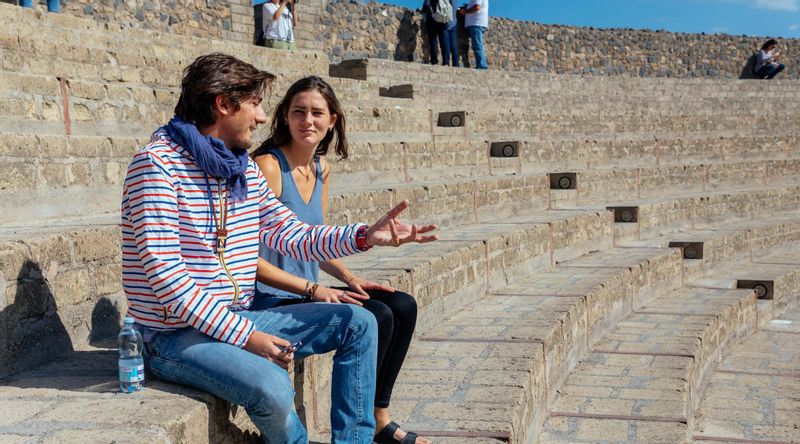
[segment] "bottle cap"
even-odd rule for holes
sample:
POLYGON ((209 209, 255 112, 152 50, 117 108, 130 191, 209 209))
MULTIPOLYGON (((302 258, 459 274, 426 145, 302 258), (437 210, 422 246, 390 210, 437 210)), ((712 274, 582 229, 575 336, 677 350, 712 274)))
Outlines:
POLYGON ((124 324, 133 324, 135 323, 135 319, 133 317, 127 316, 124 319, 124 324))

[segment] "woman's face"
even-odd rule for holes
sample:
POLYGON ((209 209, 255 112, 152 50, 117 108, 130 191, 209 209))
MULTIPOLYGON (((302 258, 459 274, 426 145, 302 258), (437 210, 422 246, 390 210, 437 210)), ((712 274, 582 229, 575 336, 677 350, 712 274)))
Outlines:
POLYGON ((286 117, 293 143, 302 146, 316 148, 326 135, 333 128, 337 118, 336 114, 331 114, 324 96, 318 90, 310 90, 297 93, 291 101, 286 117))

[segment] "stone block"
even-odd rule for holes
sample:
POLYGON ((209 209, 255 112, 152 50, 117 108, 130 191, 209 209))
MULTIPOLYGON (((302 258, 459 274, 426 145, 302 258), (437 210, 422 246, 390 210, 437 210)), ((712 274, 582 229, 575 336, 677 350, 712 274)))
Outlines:
POLYGON ((64 271, 58 273, 51 283, 52 290, 57 306, 62 307, 74 305, 91 298, 96 294, 90 274, 88 269, 84 268, 64 271))
POLYGON ((93 181, 93 167, 84 163, 73 163, 68 165, 66 170, 67 184, 70 185, 89 186, 93 181))
POLYGON ((75 257, 77 261, 83 261, 87 262, 105 259, 114 259, 118 258, 121 250, 118 227, 105 227, 103 228, 94 228, 70 233, 69 235, 75 246, 75 257))
POLYGON ((19 86, 21 91, 28 93, 46 96, 60 96, 61 92, 60 83, 58 79, 54 77, 34 76, 19 76, 19 86))
POLYGON ((0 138, 0 156, 14 158, 29 158, 36 157, 40 155, 36 136, 31 134, 4 134, 4 137, 0 138))
POLYGON ((88 82, 79 80, 70 80, 68 83, 70 96, 77 98, 97 100, 103 100, 107 98, 106 87, 101 83, 88 82))
POLYGON ((7 191, 30 190, 36 188, 36 168, 35 164, 27 163, 20 163, 4 162, 0 164, 0 191, 7 191))
POLYGON ((122 292, 122 286, 121 265, 115 263, 107 265, 101 266, 94 269, 94 279, 96 292, 100 295, 122 292))

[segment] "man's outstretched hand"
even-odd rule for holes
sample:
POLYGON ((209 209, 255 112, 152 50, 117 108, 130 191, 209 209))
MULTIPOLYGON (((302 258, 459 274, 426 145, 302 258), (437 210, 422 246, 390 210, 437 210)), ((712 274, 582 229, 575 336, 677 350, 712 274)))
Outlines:
POLYGON ((415 225, 403 223, 397 220, 398 215, 408 208, 409 204, 406 199, 392 209, 368 229, 366 233, 366 240, 368 245, 373 246, 394 246, 396 247, 409 242, 425 243, 434 241, 438 239, 438 235, 428 235, 424 234, 436 229, 437 225, 415 225))

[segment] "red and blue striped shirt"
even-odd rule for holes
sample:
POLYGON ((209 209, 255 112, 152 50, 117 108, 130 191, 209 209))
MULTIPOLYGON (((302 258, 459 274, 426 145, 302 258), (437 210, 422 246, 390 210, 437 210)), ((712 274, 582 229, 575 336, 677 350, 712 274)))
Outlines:
POLYGON ((218 189, 221 183, 200 169, 186 150, 172 141, 164 131, 156 131, 148 145, 139 150, 129 165, 122 198, 122 280, 129 307, 127 312, 140 324, 157 331, 171 330, 191 326, 216 339, 241 347, 246 343, 253 331, 253 323, 235 312, 249 307, 252 301, 260 242, 282 254, 304 261, 323 261, 358 253, 355 237, 359 225, 335 226, 310 226, 303 223, 275 197, 252 159, 246 171, 248 189, 246 200, 228 203, 227 240, 224 259, 230 273, 240 287, 240 296, 234 302, 234 286, 215 253, 217 234, 214 218, 220 211, 218 189))

